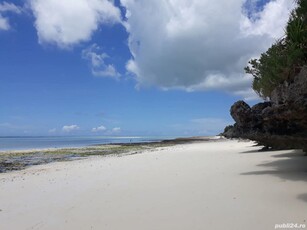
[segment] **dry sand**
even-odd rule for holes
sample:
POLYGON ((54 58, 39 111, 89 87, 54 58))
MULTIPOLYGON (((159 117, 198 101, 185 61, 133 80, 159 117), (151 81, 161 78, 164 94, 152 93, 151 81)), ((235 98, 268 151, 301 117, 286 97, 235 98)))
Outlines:
POLYGON ((275 224, 290 223, 307 224, 307 157, 303 157, 303 153, 290 151, 256 152, 261 147, 254 147, 252 142, 225 141, 221 142, 210 142, 179 145, 141 154, 106 157, 93 157, 80 161, 54 163, 32 167, 25 170, 0 175, 0 230, 42 229, 59 230, 63 229, 74 230, 82 229, 139 230, 202 230, 229 229, 238 230, 252 229, 258 230, 275 229, 275 224))

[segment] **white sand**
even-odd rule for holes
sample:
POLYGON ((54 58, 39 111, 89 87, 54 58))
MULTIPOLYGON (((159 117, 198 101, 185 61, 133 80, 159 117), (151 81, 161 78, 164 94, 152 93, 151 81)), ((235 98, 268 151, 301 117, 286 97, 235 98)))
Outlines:
POLYGON ((222 142, 200 143, 181 145, 151 152, 120 157, 95 157, 79 161, 55 163, 33 167, 26 170, 0 175, 0 230, 42 229, 59 230, 63 229, 74 230, 82 229, 139 230, 204 230, 227 229, 240 230, 255 229, 259 230, 274 229, 276 224, 289 223, 307 224, 307 157, 303 157, 301 152, 286 151, 270 152, 255 152, 260 147, 252 147, 253 143, 249 142, 226 141, 222 142))

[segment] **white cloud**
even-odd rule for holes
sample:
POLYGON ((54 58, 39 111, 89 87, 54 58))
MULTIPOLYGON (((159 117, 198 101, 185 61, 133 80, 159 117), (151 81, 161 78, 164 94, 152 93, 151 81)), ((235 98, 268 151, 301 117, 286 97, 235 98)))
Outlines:
POLYGON ((9 18, 8 20, 7 16, 3 16, 8 12, 12 12, 13 13, 19 14, 21 13, 21 9, 17 6, 12 3, 2 2, 4 3, 0 3, 0 30, 9 30, 11 27, 9 23, 9 18))
POLYGON ((205 0, 163 0, 149 1, 121 0, 122 5, 127 9, 127 19, 125 25, 129 34, 129 48, 134 57, 127 62, 127 70, 134 74, 139 86, 149 86, 154 85, 166 89, 178 88, 190 91, 199 90, 221 90, 242 95, 250 87, 252 78, 244 74, 244 67, 249 59, 257 56, 264 51, 278 38, 283 35, 283 30, 289 15, 290 10, 294 7, 293 1, 283 0, 276 0, 269 3, 250 20, 244 12, 243 7, 245 0, 221 0, 217 1, 205 0))
POLYGON ((101 77, 111 77, 118 78, 120 75, 112 64, 107 64, 105 63, 105 59, 109 58, 109 55, 100 51, 101 50, 99 46, 96 44, 94 44, 82 51, 82 57, 87 60, 89 61, 91 67, 91 71, 94 76, 101 77))
POLYGON ((8 30, 10 27, 7 19, 2 17, 0 14, 0 30, 8 30))
POLYGON ((289 16, 289 9, 292 9, 294 5, 294 1, 284 0, 275 0, 277 1, 272 1, 265 5, 264 9, 262 11, 253 13, 250 18, 244 16, 241 22, 241 29, 244 35, 248 36, 253 35, 264 35, 264 34, 269 36, 273 39, 280 38, 285 34, 283 30, 285 26, 285 22, 286 22, 289 16))
POLYGON ((113 134, 114 133, 118 133, 121 132, 121 128, 120 127, 116 127, 112 129, 113 134))
POLYGON ((240 90, 235 91, 234 94, 239 96, 245 100, 246 101, 251 101, 260 100, 259 96, 256 93, 251 87, 250 87, 240 90))
POLYGON ((62 130, 65 132, 69 133, 70 132, 76 131, 80 129, 80 127, 76 125, 67 125, 63 126, 62 130))
POLYGON ((30 0, 32 10, 36 19, 35 23, 40 43, 50 43, 55 44, 62 48, 70 47, 71 46, 90 39, 94 31, 96 31, 101 24, 106 24, 108 25, 121 22, 120 10, 114 6, 112 1, 106 0, 59 0, 30 0))
POLYGON ((102 125, 98 127, 92 129, 92 132, 100 132, 105 131, 108 129, 102 125))
POLYGON ((20 8, 12 3, 2 2, 4 3, 0 3, 0 12, 10 12, 19 13, 21 12, 20 8))

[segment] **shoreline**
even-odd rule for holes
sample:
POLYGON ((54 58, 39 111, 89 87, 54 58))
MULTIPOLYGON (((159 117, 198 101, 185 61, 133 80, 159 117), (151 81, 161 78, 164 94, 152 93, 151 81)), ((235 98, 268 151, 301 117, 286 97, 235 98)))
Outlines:
POLYGON ((0 212, 0 229, 39 229, 50 230, 59 228, 68 230, 79 229, 105 229, 116 230, 125 229, 129 230, 138 229, 175 229, 179 230, 194 229, 234 230, 241 229, 274 229, 277 224, 292 223, 306 225, 307 200, 306 159, 301 151, 276 151, 258 152, 261 148, 250 141, 224 140, 222 142, 208 141, 174 145, 164 148, 157 148, 142 154, 122 155, 122 157, 94 157, 79 161, 61 162, 34 166, 21 171, 17 171, 0 174, 0 195, 1 199, 0 212))
POLYGON ((4 136, 0 137, 0 154, 1 152, 16 151, 39 150, 53 149, 74 148, 90 147, 89 146, 105 144, 117 144, 128 143, 151 142, 157 142, 163 140, 175 139, 178 137, 169 137, 143 136, 145 137, 139 136, 4 136), (7 140, 7 142, 1 142, 2 140, 7 140))
POLYGON ((92 145, 80 147, 56 148, 29 149, 27 150, 18 150, 0 151, 0 173, 5 173, 10 171, 21 170, 31 166, 36 165, 51 163, 57 161, 70 161, 78 159, 83 159, 90 156, 96 156, 117 155, 125 153, 139 153, 146 150, 150 150, 155 149, 161 147, 166 147, 174 145, 183 144, 194 142, 213 141, 223 140, 224 138, 217 136, 211 137, 194 137, 170 139, 158 141, 146 142, 120 143, 115 143, 92 145))
MULTIPOLYGON (((26 147, 16 148, 0 149, 0 155, 1 153, 12 152, 21 152, 42 151, 48 150, 65 149, 73 149, 105 145, 116 145, 135 144, 133 145, 144 144, 157 143, 164 142, 162 143, 169 142, 177 142, 175 143, 192 141, 205 140, 211 140, 218 139, 222 137, 221 135, 218 135, 214 136, 197 136, 185 137, 163 138, 159 138, 151 137, 153 138, 146 137, 145 140, 142 140, 142 137, 106 137, 108 138, 120 140, 120 139, 125 140, 130 139, 134 141, 126 142, 111 142, 92 144, 84 144, 73 146, 72 145, 62 146, 56 147, 58 146, 50 147, 26 147), (142 141, 140 141, 136 139, 140 139, 142 141)), ((37 138, 49 138, 49 136, 40 136, 37 138)), ((20 138, 18 137, 4 137, 7 138, 20 138)), ((60 136, 56 136, 54 137, 61 138, 61 136, 60 136)), ((27 137, 20 137, 23 138, 29 138, 27 137)), ((65 138, 68 136, 62 136, 65 138)))

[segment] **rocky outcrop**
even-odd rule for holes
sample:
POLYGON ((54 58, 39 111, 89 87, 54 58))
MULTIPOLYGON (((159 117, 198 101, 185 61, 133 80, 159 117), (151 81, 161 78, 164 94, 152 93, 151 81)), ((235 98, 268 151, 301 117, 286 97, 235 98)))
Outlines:
POLYGON ((231 107, 230 112, 235 122, 234 126, 225 128, 223 135, 227 137, 235 138, 239 137, 254 140, 267 147, 271 147, 277 149, 292 149, 294 148, 307 150, 307 65, 301 69, 298 75, 294 78, 293 82, 286 82, 274 89, 271 95, 271 101, 257 104, 251 107, 243 101, 238 101, 231 107))

